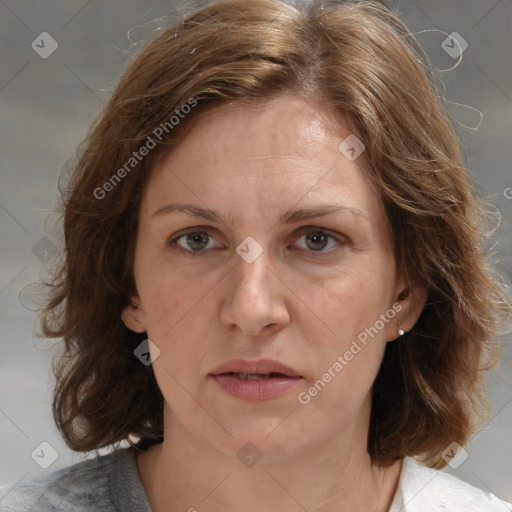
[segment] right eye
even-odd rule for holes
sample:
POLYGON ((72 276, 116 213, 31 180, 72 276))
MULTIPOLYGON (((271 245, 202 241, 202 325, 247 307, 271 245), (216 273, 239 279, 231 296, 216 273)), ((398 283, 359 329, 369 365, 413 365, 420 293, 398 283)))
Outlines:
POLYGON ((180 235, 169 240, 169 244, 174 248, 178 247, 178 249, 190 254, 193 257, 201 255, 205 249, 209 249, 217 247, 212 243, 214 239, 209 232, 195 229, 197 230, 191 230, 180 234, 180 235))

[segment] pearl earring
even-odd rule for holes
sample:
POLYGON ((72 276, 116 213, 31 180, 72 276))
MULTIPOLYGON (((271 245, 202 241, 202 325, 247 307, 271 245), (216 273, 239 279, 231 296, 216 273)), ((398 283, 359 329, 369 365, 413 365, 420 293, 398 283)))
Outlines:
POLYGON ((399 336, 403 336, 405 333, 405 331, 401 329, 398 329, 398 332, 399 336))

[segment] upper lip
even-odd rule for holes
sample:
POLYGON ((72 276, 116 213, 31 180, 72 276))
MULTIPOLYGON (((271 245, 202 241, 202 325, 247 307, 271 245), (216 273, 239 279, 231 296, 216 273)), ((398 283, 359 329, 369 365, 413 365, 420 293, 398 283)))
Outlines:
POLYGON ((263 359, 252 361, 241 359, 234 359, 221 365, 211 372, 214 375, 218 375, 228 373, 268 374, 273 373, 278 373, 290 377, 302 377, 299 373, 293 369, 277 361, 270 359, 263 359))

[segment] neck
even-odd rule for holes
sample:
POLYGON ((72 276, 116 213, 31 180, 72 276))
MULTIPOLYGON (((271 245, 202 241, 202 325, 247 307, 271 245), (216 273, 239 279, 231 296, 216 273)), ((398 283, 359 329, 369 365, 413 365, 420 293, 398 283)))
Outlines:
POLYGON ((238 458, 231 458, 212 447, 205 441, 190 434, 175 424, 162 444, 155 445, 138 456, 139 473, 153 512, 212 511, 222 510, 227 512, 243 510, 249 512, 265 510, 287 512, 346 512, 356 510, 364 510, 370 512, 388 512, 397 487, 401 466, 399 461, 387 467, 374 465, 366 451, 366 436, 337 436, 324 440, 323 445, 316 445, 284 459, 268 460, 265 456, 252 467, 245 467, 238 458))

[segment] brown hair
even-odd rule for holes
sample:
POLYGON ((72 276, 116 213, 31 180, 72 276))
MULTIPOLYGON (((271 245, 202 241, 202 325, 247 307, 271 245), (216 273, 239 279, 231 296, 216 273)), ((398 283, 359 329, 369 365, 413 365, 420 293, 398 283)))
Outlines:
POLYGON ((428 301, 415 327, 398 342, 388 343, 382 366, 374 384, 368 450, 374 460, 384 462, 417 454, 433 467, 443 467, 442 450, 455 440, 463 446, 474 431, 474 420, 483 410, 481 371, 496 360, 489 355, 500 316, 510 313, 510 305, 495 278, 490 274, 482 252, 486 213, 470 184, 458 142, 426 58, 409 31, 383 3, 376 1, 315 1, 298 8, 277 0, 234 0, 215 3, 166 28, 129 67, 83 145, 62 200, 65 249, 62 263, 53 276, 51 296, 41 316, 44 336, 64 339, 64 352, 55 362, 56 385, 53 408, 54 418, 67 444, 76 451, 94 450, 124 440, 139 439, 139 446, 161 441, 163 434, 163 400, 151 367, 140 364, 133 351, 146 337, 129 331, 121 320, 121 311, 130 294, 136 293, 133 270, 138 208, 154 160, 177 145, 201 114, 231 105, 259 105, 281 94, 296 94, 335 110, 366 147, 360 162, 382 197, 394 240, 398 268, 419 280, 429 291, 428 301), (151 141, 155 146, 136 162, 129 160, 151 141), (184 104, 197 105, 184 115, 184 104))

